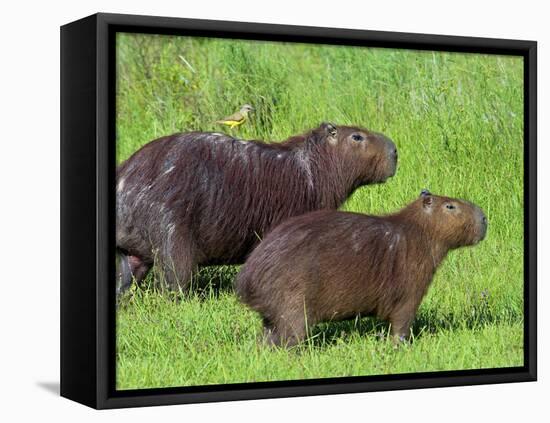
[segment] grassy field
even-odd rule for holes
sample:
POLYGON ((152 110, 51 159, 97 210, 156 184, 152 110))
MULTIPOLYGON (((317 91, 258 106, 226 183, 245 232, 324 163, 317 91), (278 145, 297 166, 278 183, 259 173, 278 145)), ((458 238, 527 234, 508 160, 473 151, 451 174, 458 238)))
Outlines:
POLYGON ((523 59, 501 56, 251 42, 119 34, 117 42, 117 159, 120 163, 149 140, 176 132, 192 130, 224 130, 212 122, 248 103, 257 108, 251 120, 231 133, 242 138, 281 140, 326 121, 363 126, 389 135, 399 147, 398 174, 386 184, 360 188, 342 209, 371 213, 386 213, 398 209, 416 197, 423 187, 439 194, 464 198, 481 205, 489 219, 488 237, 480 245, 451 252, 439 269, 414 323, 414 341, 395 349, 388 340, 385 323, 366 318, 348 322, 325 324, 313 328, 309 341, 291 350, 264 348, 260 343, 261 319, 236 300, 231 287, 238 268, 223 266, 202 269, 194 278, 192 291, 184 295, 171 296, 155 291, 153 271, 142 288, 133 287, 117 314, 117 389, 127 389, 429 371, 523 366, 523 59))

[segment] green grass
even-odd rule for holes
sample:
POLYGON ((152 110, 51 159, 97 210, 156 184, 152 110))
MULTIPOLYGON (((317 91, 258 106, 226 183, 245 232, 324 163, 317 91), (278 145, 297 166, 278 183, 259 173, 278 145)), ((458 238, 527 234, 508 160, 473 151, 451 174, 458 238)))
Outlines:
POLYGON ((523 61, 516 57, 254 42, 142 35, 119 35, 117 43, 117 159, 120 163, 148 141, 174 132, 192 130, 224 130, 212 122, 249 103, 257 109, 250 121, 231 133, 242 138, 280 140, 318 125, 322 121, 359 125, 388 134, 399 147, 398 174, 385 184, 360 188, 342 208, 372 214, 392 212, 415 198, 423 187, 439 194, 464 198, 481 205, 490 221, 487 239, 477 246, 451 252, 439 270, 413 324, 414 342, 395 349, 387 339, 387 325, 374 319, 325 324, 312 328, 309 341, 291 350, 265 348, 259 342, 261 323, 259 317, 237 301, 230 287, 238 269, 234 267, 205 268, 196 277, 190 294, 172 296, 156 292, 152 273, 143 287, 134 288, 117 313, 117 388, 124 389, 414 372, 523 366, 523 61))

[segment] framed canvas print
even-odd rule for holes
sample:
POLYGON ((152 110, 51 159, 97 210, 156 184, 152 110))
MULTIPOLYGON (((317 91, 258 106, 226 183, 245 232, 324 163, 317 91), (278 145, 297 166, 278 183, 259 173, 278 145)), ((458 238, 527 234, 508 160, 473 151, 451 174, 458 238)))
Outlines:
POLYGON ((61 395, 95 408, 106 408, 526 381, 536 380, 536 42, 104 14, 97 14, 61 27, 61 395))

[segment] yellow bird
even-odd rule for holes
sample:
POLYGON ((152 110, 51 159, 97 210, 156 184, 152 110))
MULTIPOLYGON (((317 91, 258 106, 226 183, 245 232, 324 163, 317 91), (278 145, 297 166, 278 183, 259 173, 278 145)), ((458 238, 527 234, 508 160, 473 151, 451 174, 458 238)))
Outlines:
POLYGON ((244 123, 247 119, 249 112, 254 111, 253 107, 247 104, 244 104, 239 111, 231 115, 220 120, 216 121, 216 123, 226 125, 232 129, 235 127, 239 126, 244 123))

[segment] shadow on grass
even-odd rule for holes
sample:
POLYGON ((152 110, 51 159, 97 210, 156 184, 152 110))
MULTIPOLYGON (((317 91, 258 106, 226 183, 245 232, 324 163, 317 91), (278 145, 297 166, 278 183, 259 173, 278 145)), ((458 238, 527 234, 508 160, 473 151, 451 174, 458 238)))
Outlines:
MULTIPOLYGON (((444 313, 435 309, 423 310, 418 313, 411 327, 412 339, 420 339, 424 336, 438 333, 442 331, 465 330, 472 330, 503 323, 522 322, 523 316, 512 312, 505 314, 492 311, 486 302, 481 301, 459 313, 444 313)), ((321 323, 312 328, 310 332, 310 337, 307 341, 317 348, 321 348, 335 344, 340 340, 351 336, 374 337, 381 341, 389 341, 389 324, 376 318, 370 317, 358 317, 353 320, 321 323)))
POLYGON ((380 340, 386 339, 388 334, 388 323, 372 317, 357 317, 352 320, 333 322, 327 322, 319 324, 310 329, 310 336, 308 340, 303 343, 310 343, 314 348, 321 348, 333 345, 340 341, 352 336, 369 337, 375 337, 380 340))
POLYGON ((219 266, 214 266, 202 267, 193 275, 188 287, 184 290, 178 291, 171 291, 167 288, 163 288, 161 283, 159 282, 162 278, 155 268, 150 272, 144 280, 140 282, 139 287, 134 284, 119 300, 119 307, 126 307, 130 305, 135 298, 143 295, 152 294, 177 302, 182 302, 191 297, 199 298, 199 300, 216 299, 223 293, 229 292, 233 292, 233 283, 239 269, 239 266, 232 266, 223 265, 219 266))
POLYGON ((491 308, 487 302, 482 300, 472 304, 460 312, 451 312, 443 313, 435 309, 424 310, 417 314, 412 326, 413 335, 418 336, 424 333, 428 333, 432 334, 444 330, 450 331, 460 329, 472 330, 487 326, 502 324, 508 324, 523 321, 523 314, 509 310, 504 313, 500 310, 495 310, 491 308))
POLYGON ((218 298, 221 293, 229 292, 233 292, 233 283, 237 275, 239 268, 238 266, 220 265, 222 266, 212 266, 204 267, 194 274, 192 280, 189 290, 189 294, 196 295, 200 298, 205 299, 218 298))

